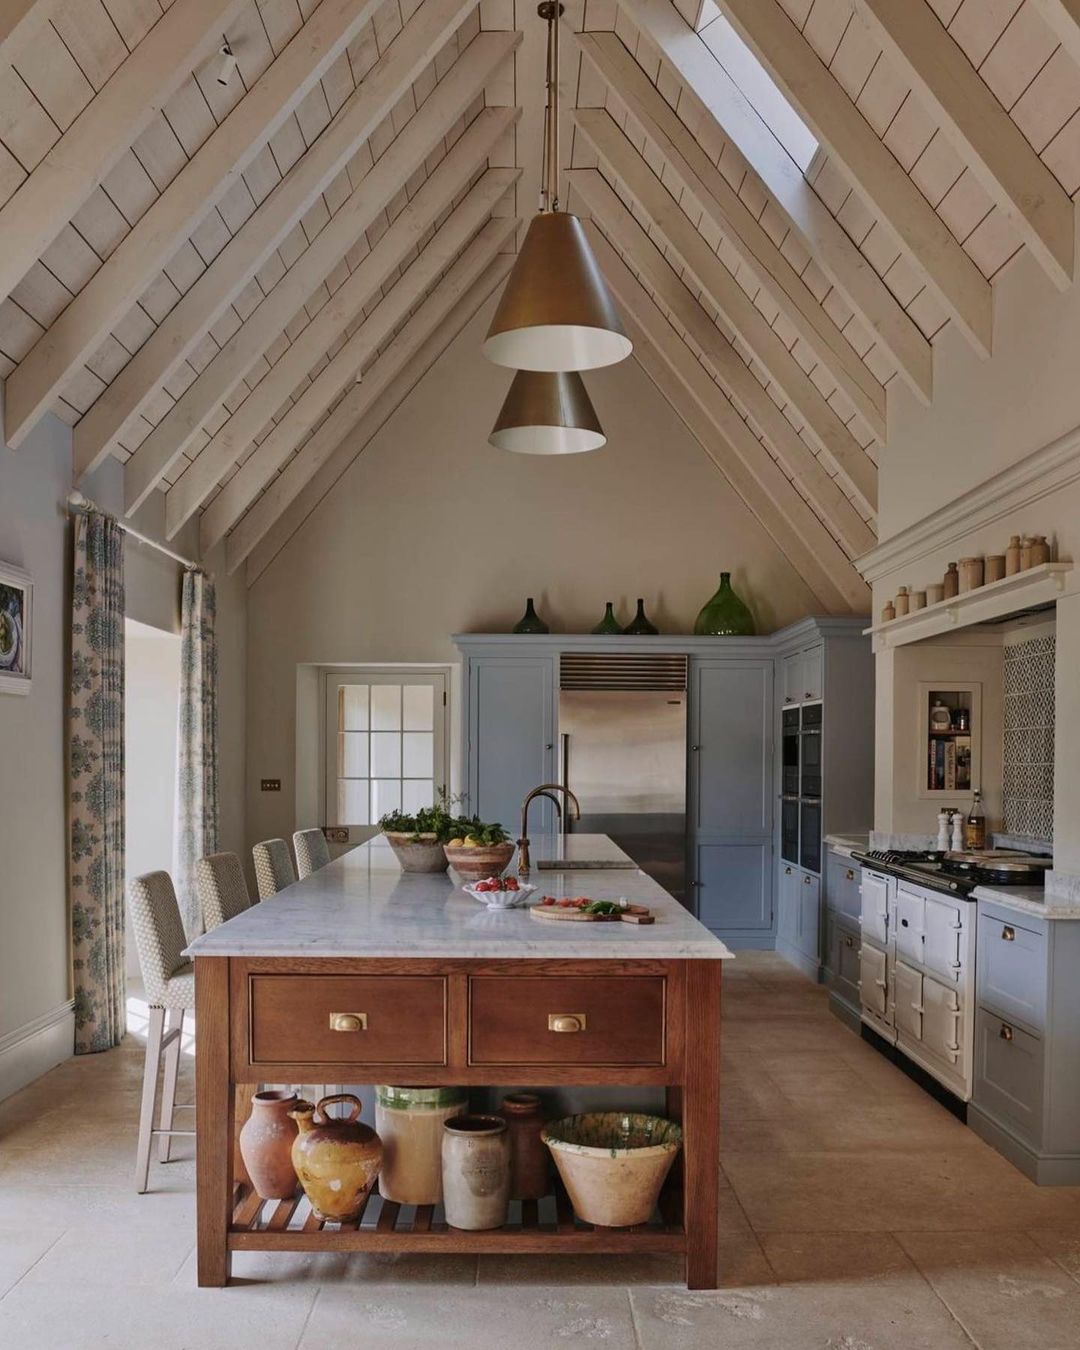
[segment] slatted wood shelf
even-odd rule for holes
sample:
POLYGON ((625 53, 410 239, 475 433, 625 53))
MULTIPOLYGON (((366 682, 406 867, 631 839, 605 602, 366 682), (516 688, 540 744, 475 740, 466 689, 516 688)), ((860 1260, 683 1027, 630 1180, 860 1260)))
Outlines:
POLYGON ((656 1252, 685 1253, 685 1232, 667 1196, 661 1198, 661 1208, 669 1217, 655 1213, 648 1223, 628 1228, 603 1228, 580 1222, 574 1215, 566 1191, 561 1188, 539 1201, 511 1202, 506 1225, 497 1229, 477 1231, 457 1230, 446 1223, 443 1207, 399 1205, 372 1192, 359 1219, 343 1225, 317 1219, 302 1191, 283 1201, 263 1200, 249 1188, 237 1188, 227 1242, 230 1250, 350 1251, 487 1252, 534 1254, 561 1250, 602 1253, 656 1252))

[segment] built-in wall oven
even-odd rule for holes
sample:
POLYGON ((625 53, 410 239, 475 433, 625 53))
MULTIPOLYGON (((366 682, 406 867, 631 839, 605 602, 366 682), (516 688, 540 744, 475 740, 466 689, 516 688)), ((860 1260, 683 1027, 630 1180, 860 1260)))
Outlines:
POLYGON ((820 799, 822 791, 822 703, 807 704, 801 708, 800 735, 799 793, 802 797, 820 799))
POLYGON ((822 835, 821 830, 821 805, 820 800, 804 798, 799 802, 799 865, 805 870, 820 874, 821 866, 822 835))
POLYGON ((784 862, 799 865, 799 798, 784 796, 781 802, 781 855, 784 862))
POLYGON ((782 710, 782 778, 781 791, 784 797, 797 797, 800 789, 800 710, 796 707, 782 710))

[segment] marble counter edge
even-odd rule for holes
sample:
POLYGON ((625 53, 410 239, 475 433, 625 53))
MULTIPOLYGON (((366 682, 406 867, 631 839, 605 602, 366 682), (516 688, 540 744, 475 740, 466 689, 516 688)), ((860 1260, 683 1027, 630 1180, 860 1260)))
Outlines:
POLYGON ((972 898, 977 901, 984 901, 1020 912, 1027 913, 1048 920, 1080 920, 1080 902, 1056 898, 1037 887, 996 888, 992 886, 978 886, 972 893, 972 898))

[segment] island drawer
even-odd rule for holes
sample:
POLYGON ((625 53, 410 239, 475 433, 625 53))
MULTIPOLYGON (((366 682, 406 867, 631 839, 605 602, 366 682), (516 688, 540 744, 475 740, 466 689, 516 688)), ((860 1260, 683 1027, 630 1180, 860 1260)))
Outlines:
POLYGON ((659 1065, 665 1063, 665 1018, 666 982, 663 976, 549 976, 526 977, 474 976, 469 981, 470 1064, 495 1064, 562 1065, 659 1065))
POLYGON ((446 1063, 446 979, 438 975, 404 976, 254 974, 249 977, 250 1055, 252 1065, 365 1063, 441 1065, 446 1063))

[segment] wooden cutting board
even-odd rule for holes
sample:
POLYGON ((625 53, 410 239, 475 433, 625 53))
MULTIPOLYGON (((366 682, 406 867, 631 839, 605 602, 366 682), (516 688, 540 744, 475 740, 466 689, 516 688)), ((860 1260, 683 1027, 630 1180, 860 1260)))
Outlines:
POLYGON ((651 924, 656 921, 644 906, 632 906, 627 910, 619 914, 611 915, 588 914, 576 909, 553 906, 535 905, 529 907, 530 911, 535 917, 563 921, 590 922, 625 922, 635 924, 651 924))

